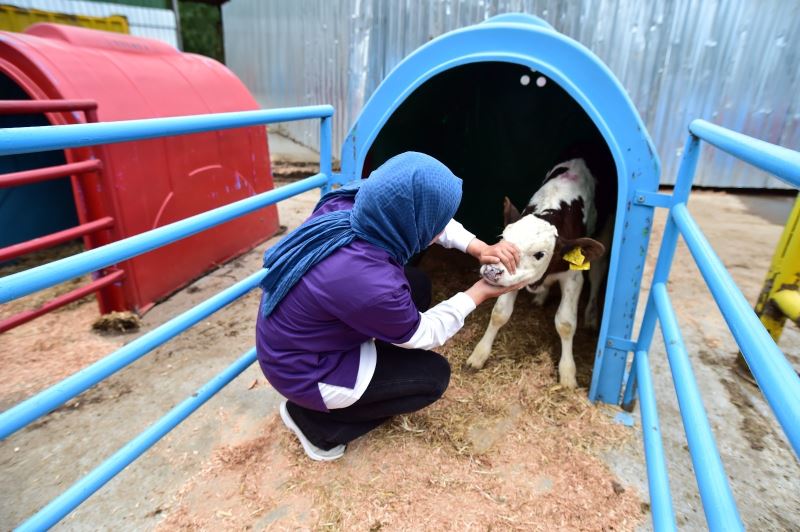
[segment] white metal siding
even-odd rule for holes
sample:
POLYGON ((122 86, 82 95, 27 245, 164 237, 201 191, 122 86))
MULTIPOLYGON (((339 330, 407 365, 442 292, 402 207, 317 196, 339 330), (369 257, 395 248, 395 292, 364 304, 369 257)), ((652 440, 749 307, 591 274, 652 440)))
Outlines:
MULTIPOLYGON (((655 142, 663 164, 662 182, 672 183, 691 119, 701 118, 792 149, 800 149, 800 2, 793 0, 427 0, 232 0, 223 6, 227 62, 265 107, 328 103, 335 106, 334 148, 337 155, 347 130, 377 85, 398 62, 430 39, 448 31, 479 22, 502 12, 528 12, 543 18, 561 32, 586 45, 606 63, 626 88, 655 142)), ((786 188, 781 182, 709 148, 703 154, 696 184, 719 187, 786 188)), ((292 136, 311 147, 318 147, 318 125, 309 121, 282 126, 292 136)))

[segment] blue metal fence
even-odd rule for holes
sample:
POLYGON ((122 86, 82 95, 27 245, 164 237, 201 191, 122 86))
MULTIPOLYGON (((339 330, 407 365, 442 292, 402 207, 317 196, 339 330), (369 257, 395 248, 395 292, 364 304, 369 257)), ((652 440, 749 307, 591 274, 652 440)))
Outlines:
MULTIPOLYGON (((0 279, 0 303, 4 303, 163 246, 314 188, 328 189, 332 181, 331 134, 332 106, 310 106, 305 107, 115 122, 0 130, 0 155, 6 155, 130 141, 297 120, 320 119, 321 150, 320 155, 320 173, 303 180, 92 250, 0 279)), ((130 343, 101 360, 31 398, 0 414, 0 440, 7 437, 123 368, 256 287, 266 273, 262 270, 235 284, 130 343)), ((251 349, 231 365, 38 512, 19 526, 18 530, 41 530, 52 527, 252 364, 256 360, 255 350, 251 349)))
MULTIPOLYGON (((679 235, 683 237, 754 375, 796 453, 800 456, 800 380, 763 326, 690 215, 686 206, 703 140, 800 188, 800 154, 741 135, 703 121, 692 122, 673 196, 642 192, 636 200, 643 204, 670 209, 652 285, 623 402, 631 404, 638 388, 654 528, 658 530, 676 530, 648 355, 657 322, 661 324, 687 438, 709 527, 713 530, 742 530, 742 525, 709 424, 666 286, 679 235)), ((290 185, 242 200, 91 251, 0 279, 0 304, 157 248, 316 187, 326 190, 334 180, 331 170, 331 117, 334 110, 329 106, 308 107, 93 124, 0 130, 0 155, 14 154, 144 139, 293 120, 320 118, 322 144, 320 173, 290 185)), ((5 438, 143 356, 257 286, 265 272, 259 271, 149 332, 105 358, 0 415, 0 439, 5 438)), ((170 431, 255 361, 255 350, 251 350, 20 526, 19 530, 39 530, 53 526, 170 431)))
POLYGON ((632 404, 638 383, 653 522, 655 530, 676 530, 668 478, 647 354, 653 337, 656 321, 660 323, 690 453, 708 525, 711 530, 743 530, 743 526, 718 452, 667 289, 667 282, 679 235, 683 238, 763 393, 796 453, 800 458, 800 379, 764 327, 689 213, 687 207, 702 140, 752 165, 769 172, 792 186, 800 188, 800 153, 739 134, 701 120, 692 121, 673 196, 641 194, 640 202, 670 209, 641 330, 634 352, 633 367, 626 388, 623 404, 632 404))

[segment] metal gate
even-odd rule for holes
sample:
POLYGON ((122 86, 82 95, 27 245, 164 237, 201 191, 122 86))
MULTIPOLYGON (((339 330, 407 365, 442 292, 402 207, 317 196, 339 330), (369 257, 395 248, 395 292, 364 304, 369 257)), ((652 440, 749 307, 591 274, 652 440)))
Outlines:
POLYGON ((638 340, 630 349, 635 353, 622 405, 632 405, 638 385, 653 524, 656 530, 677 530, 676 526, 648 357, 656 321, 660 323, 688 445, 709 530, 744 530, 701 398, 667 288, 667 282, 679 235, 683 238, 759 386, 783 429, 796 454, 800 458, 800 379, 752 309, 688 211, 687 206, 701 146, 701 140, 743 161, 772 174, 796 188, 800 188, 800 153, 737 133, 701 120, 691 122, 673 195, 642 193, 637 196, 637 203, 659 208, 669 208, 669 214, 638 340))
MULTIPOLYGON (((759 141, 702 121, 693 121, 673 196, 643 191, 635 196, 639 205, 670 210, 639 339, 624 346, 635 355, 623 402, 630 405, 639 389, 645 450, 654 527, 658 530, 676 530, 648 356, 656 321, 661 324, 696 476, 709 527, 713 530, 743 529, 700 397, 666 286, 678 236, 683 237, 761 388, 796 453, 800 454, 800 380, 754 313, 686 208, 702 140, 800 188, 800 153, 759 141)), ((242 200, 84 253, 0 279, 0 303, 4 303, 157 248, 313 188, 326 188, 339 177, 331 174, 331 118, 334 110, 329 106, 309 107, 104 123, 0 130, 0 155, 87 146, 302 119, 321 119, 321 173, 296 183, 242 200)), ((265 273, 262 269, 123 347, 109 356, 0 415, 0 438, 6 438, 144 355, 257 286, 265 273)), ((40 530, 54 525, 170 431, 255 361, 255 350, 251 350, 20 526, 19 530, 40 530)))
MULTIPOLYGON (((320 133, 323 140, 320 156, 320 173, 297 182, 226 205, 138 235, 0 279, 0 303, 5 303, 158 248, 309 190, 328 187, 331 179, 331 119, 334 109, 329 106, 305 107, 73 125, 0 129, 0 156, 147 139, 305 119, 320 119, 320 133)), ((133 341, 106 357, 31 398, 0 414, 0 439, 4 439, 120 370, 258 286, 266 271, 260 270, 133 341)), ((227 368, 21 525, 18 530, 44 530, 57 523, 223 388, 256 360, 255 348, 251 348, 227 368)))
MULTIPOLYGON (((111 286, 125 276, 124 270, 114 265, 102 271, 93 272, 93 280, 85 285, 72 290, 53 299, 34 309, 21 312, 0 321, 0 333, 4 332, 100 290, 107 290, 106 297, 121 309, 123 304, 119 292, 111 286)), ((104 178, 102 161, 87 151, 81 150, 74 153, 78 160, 56 166, 44 167, 0 175, 0 188, 13 187, 71 176, 76 197, 80 194, 79 179, 87 174, 91 180, 104 178)), ((80 237, 96 234, 99 242, 107 243, 111 240, 101 232, 115 225, 115 219, 110 216, 104 216, 67 229, 19 243, 0 248, 0 262, 17 258, 36 251, 47 249, 80 237)), ((84 113, 86 123, 97 123, 97 102, 90 100, 13 100, 0 102, 0 115, 46 113, 84 113)), ((104 157, 103 148, 99 149, 99 156, 104 157)))

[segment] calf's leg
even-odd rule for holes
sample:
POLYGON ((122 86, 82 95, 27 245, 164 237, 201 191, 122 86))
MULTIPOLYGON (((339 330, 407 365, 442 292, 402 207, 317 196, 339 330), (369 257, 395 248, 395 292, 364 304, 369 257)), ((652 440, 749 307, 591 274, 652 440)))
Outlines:
POLYGON ((476 369, 481 369, 490 355, 493 343, 497 333, 508 321, 513 311, 515 301, 518 294, 517 290, 499 296, 492 311, 490 322, 485 333, 466 362, 469 367, 476 369))
POLYGON ((555 318, 555 325, 561 340, 562 347, 559 365, 559 383, 568 388, 573 388, 577 387, 575 362, 573 356, 573 340, 576 328, 578 304, 583 283, 582 271, 568 271, 558 276, 561 288, 561 300, 555 318))

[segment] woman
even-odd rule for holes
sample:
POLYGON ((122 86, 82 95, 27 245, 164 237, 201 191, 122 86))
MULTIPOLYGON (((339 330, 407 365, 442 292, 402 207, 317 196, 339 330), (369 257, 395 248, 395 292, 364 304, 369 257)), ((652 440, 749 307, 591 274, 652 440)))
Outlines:
POLYGON ((518 287, 493 287, 483 280, 430 309, 430 282, 421 271, 403 265, 413 256, 435 242, 467 252, 485 263, 501 262, 513 272, 519 259, 519 251, 508 242, 489 247, 452 219, 461 200, 461 181, 436 159, 423 154, 410 152, 395 156, 371 174, 368 179, 323 196, 309 219, 265 254, 264 267, 270 269, 261 284, 264 293, 257 324, 257 353, 261 369, 274 388, 288 399, 279 406, 282 420, 298 437, 307 455, 314 460, 335 460, 343 455, 347 443, 379 426, 394 415, 416 411, 440 399, 450 381, 450 366, 445 358, 429 350, 442 345, 463 326, 465 318, 479 303, 518 287))

